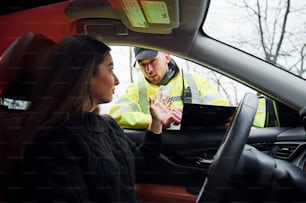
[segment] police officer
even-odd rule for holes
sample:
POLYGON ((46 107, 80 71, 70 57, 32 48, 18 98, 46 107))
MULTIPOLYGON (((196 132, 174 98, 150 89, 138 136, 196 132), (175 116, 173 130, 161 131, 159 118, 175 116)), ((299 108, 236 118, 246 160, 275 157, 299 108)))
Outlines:
POLYGON ((171 124, 179 124, 182 117, 182 108, 184 102, 218 105, 228 105, 228 101, 224 99, 212 85, 201 76, 193 72, 185 71, 179 68, 169 54, 149 49, 135 47, 134 50, 135 58, 138 66, 143 76, 139 78, 139 80, 132 83, 128 86, 125 92, 114 105, 110 108, 110 114, 119 124, 122 128, 139 129, 147 128, 151 120, 151 119, 147 105, 148 96, 155 98, 158 92, 162 92, 162 94, 169 104, 169 110, 168 117, 164 120, 164 125, 167 129, 171 124))

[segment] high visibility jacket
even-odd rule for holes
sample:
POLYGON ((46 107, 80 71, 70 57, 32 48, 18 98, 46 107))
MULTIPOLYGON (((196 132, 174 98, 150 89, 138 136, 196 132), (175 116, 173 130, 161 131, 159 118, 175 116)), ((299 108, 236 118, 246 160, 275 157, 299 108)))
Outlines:
POLYGON ((254 116, 253 126, 259 127, 263 127, 265 126, 266 116, 266 104, 265 99, 259 99, 258 102, 257 111, 255 117, 254 116))
MULTIPOLYGON (((150 83, 142 76, 139 80, 132 83, 127 87, 125 94, 121 96, 117 102, 110 108, 110 114, 118 123, 122 128, 139 129, 143 129, 148 127, 151 121, 151 117, 148 108, 148 97, 151 96, 154 100, 161 86, 150 83)), ((215 105, 222 105, 226 106, 229 105, 228 101, 221 96, 218 91, 201 76, 193 72, 189 72, 180 70, 176 76, 169 81, 166 87, 170 87, 169 96, 169 101, 172 101, 172 107, 183 107, 183 92, 185 88, 189 87, 191 91, 192 103, 199 103, 215 105)))
POLYGON ((280 125, 280 123, 277 111, 277 106, 274 100, 271 99, 266 97, 260 96, 259 98, 257 111, 253 122, 253 126, 258 127, 262 127, 260 128, 267 127, 279 127, 280 125))

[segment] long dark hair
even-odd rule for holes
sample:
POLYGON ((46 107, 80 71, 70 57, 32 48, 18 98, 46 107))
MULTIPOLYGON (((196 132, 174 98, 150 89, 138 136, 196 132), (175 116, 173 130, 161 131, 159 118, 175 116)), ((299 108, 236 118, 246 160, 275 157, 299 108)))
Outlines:
MULTIPOLYGON (((45 76, 38 85, 36 100, 30 105, 30 110, 25 117, 25 123, 23 131, 23 138, 21 142, 32 139, 41 129, 52 128, 60 123, 64 123, 72 117, 78 115, 82 116, 84 102, 89 105, 88 109, 93 109, 94 107, 93 101, 89 91, 89 85, 90 79, 98 72, 98 67, 104 60, 106 55, 110 52, 110 48, 96 38, 91 36, 72 36, 64 39, 58 43, 54 51, 50 56, 45 67, 45 76)), ((24 143, 18 143, 22 145, 24 143)))

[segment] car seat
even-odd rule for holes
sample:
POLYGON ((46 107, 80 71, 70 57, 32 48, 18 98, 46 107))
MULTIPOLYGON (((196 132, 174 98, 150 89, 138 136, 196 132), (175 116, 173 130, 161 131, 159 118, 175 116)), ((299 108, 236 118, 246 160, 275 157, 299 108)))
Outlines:
POLYGON ((0 59, 0 138, 0 184, 2 184, 0 189, 0 201, 3 200, 4 179, 9 161, 9 150, 12 144, 18 138, 18 131, 22 126, 21 122, 25 108, 22 109, 24 110, 16 109, 12 105, 5 103, 5 100, 18 101, 26 103, 30 103, 35 97, 34 88, 39 79, 43 76, 44 70, 43 65, 45 61, 55 45, 55 42, 44 36, 38 33, 28 32, 17 39, 5 50, 0 59))

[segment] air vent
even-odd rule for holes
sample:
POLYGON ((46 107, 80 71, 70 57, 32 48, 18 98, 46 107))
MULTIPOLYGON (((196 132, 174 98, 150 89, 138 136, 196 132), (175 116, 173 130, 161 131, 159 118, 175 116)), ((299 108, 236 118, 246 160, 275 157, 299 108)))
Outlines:
POLYGON ((294 143, 290 144, 278 144, 275 146, 274 157, 277 158, 281 159, 288 160, 293 158, 295 154, 298 150, 300 146, 300 144, 294 143))

